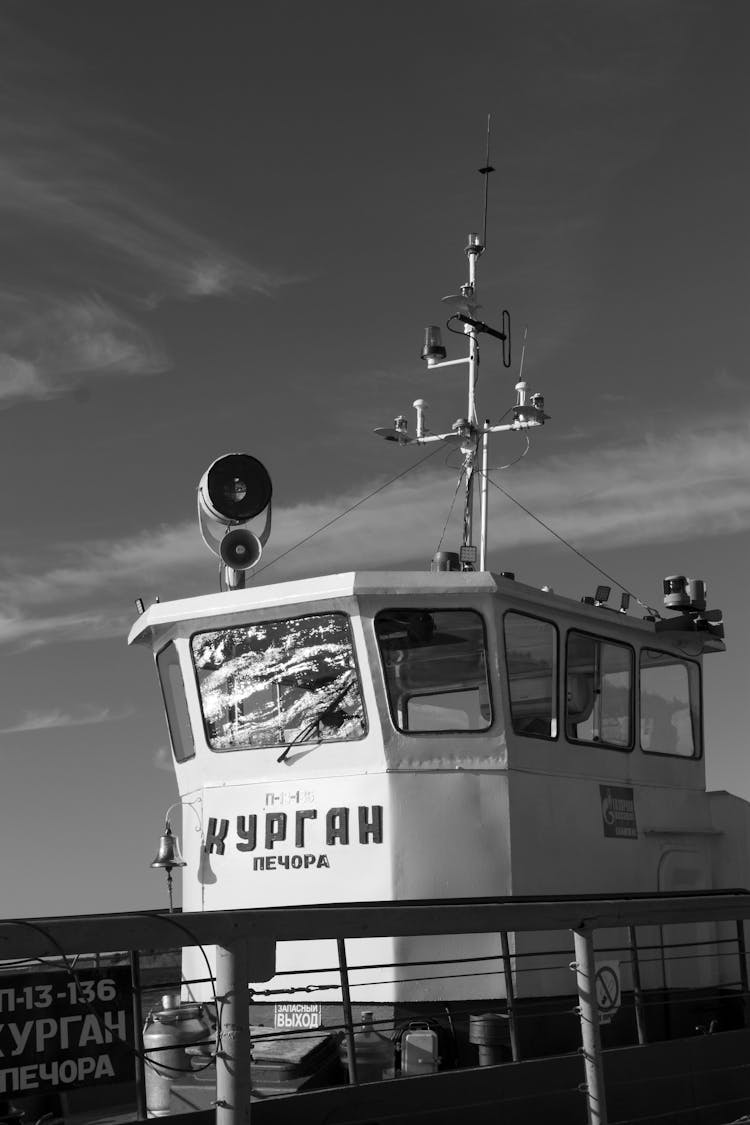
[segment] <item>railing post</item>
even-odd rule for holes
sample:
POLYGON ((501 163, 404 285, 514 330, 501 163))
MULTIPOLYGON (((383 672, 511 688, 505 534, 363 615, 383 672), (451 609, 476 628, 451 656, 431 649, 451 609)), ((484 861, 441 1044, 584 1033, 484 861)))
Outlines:
POLYGON ((355 1044, 353 1026, 353 1020, 345 946, 344 938, 337 938, 337 945, 342 994, 344 1017, 346 1025, 347 1051, 347 1066, 350 1084, 358 1084, 355 1044))
POLYGON ((628 929, 631 954, 631 967, 633 983, 634 1004, 638 1041, 639 1045, 646 1045, 647 1039, 645 1013, 641 983, 636 928, 631 925, 628 929))
POLYGON ((587 1101, 589 1125, 607 1125, 607 1112, 603 1070, 598 1006, 596 994, 596 974, 592 932, 582 926, 574 930, 576 980, 579 999, 579 1012, 581 1025, 582 1051, 585 1067, 585 1090, 587 1101))
POLYGON ((143 1121, 147 1120, 143 1032, 143 1018, 141 996, 141 986, 139 954, 137 950, 131 950, 129 955, 130 963, 132 998, 132 1008, 134 1031, 135 1061, 136 1095, 136 1107, 137 1119, 143 1121))
POLYGON ((507 931, 501 931, 500 935, 506 996, 506 1009, 508 1017, 509 1034, 511 1047, 512 1061, 517 1062, 521 1059, 516 1014, 514 990, 508 936, 507 931))
POLYGON ((743 1002, 742 1007, 744 1022, 747 1024, 749 982, 748 981, 747 953, 744 928, 744 920, 738 919, 736 925, 740 980, 743 1002))
POLYGON ((216 948, 216 981, 218 1004, 218 1039, 216 1061, 216 1125, 249 1125, 251 1094, 250 1069, 251 1064, 248 987, 248 956, 247 943, 242 939, 234 939, 216 948))

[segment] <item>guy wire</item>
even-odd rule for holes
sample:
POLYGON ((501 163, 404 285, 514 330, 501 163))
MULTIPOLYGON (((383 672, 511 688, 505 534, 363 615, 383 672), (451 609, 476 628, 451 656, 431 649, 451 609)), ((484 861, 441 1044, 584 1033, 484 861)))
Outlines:
POLYGON ((422 458, 363 497, 329 520, 253 573, 253 577, 272 566, 320 533, 361 506, 370 499, 401 479, 444 448, 443 443, 436 443, 435 448, 422 458))
MULTIPOLYGON (((487 481, 506 497, 564 545, 601 575, 611 581, 615 586, 635 600, 637 604, 646 609, 648 613, 657 617, 661 617, 660 612, 643 601, 632 591, 613 576, 604 570, 590 558, 578 549, 522 503, 509 492, 495 481, 487 473, 487 481)), ((481 473, 481 469, 477 470, 481 473)))

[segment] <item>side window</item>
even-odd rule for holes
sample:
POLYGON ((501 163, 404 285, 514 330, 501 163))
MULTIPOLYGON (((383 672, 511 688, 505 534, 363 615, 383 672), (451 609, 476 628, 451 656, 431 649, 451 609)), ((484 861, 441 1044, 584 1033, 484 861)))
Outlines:
POLYGON ((507 612, 504 617, 504 632, 506 663, 512 725, 516 733, 534 737, 555 738, 558 732, 557 701, 557 680, 558 642, 557 631, 551 623, 514 612, 507 612))
POLYGON ((374 624, 384 672, 391 713, 397 729, 410 733, 433 731, 481 731, 491 726, 492 717, 487 669, 486 645, 483 621, 477 612, 469 610, 451 610, 393 609, 377 613, 374 624))
POLYGON ((628 646, 575 632, 569 632, 567 644, 566 694, 566 736, 568 740, 607 746, 618 749, 632 749, 633 681, 633 652, 628 646))
POLYGON ((644 648, 640 657, 640 735, 641 747, 644 751, 684 757, 696 757, 699 751, 700 741, 699 670, 697 665, 672 655, 644 648))
POLYGON ((174 756, 179 763, 195 756, 195 749, 185 693, 185 689, 177 652, 174 645, 171 641, 156 657, 157 668, 174 756))

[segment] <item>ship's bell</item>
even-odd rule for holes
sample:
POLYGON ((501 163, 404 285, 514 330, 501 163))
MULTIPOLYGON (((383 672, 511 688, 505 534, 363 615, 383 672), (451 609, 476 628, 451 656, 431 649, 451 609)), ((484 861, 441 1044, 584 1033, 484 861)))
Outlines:
POLYGON ((178 838, 172 833, 170 823, 167 819, 165 826, 165 832, 160 838, 159 848, 156 857, 150 864, 151 868, 164 869, 169 873, 173 867, 186 867, 186 862, 181 855, 178 838))

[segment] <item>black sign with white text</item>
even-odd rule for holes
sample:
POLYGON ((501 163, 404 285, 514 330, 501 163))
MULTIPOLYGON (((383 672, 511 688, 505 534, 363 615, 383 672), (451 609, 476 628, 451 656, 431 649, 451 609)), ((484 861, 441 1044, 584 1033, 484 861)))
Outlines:
POLYGON ((19 1095, 134 1080, 133 1030, 130 969, 118 966, 99 970, 82 968, 73 975, 64 969, 0 976, 0 1096, 19 1095))

